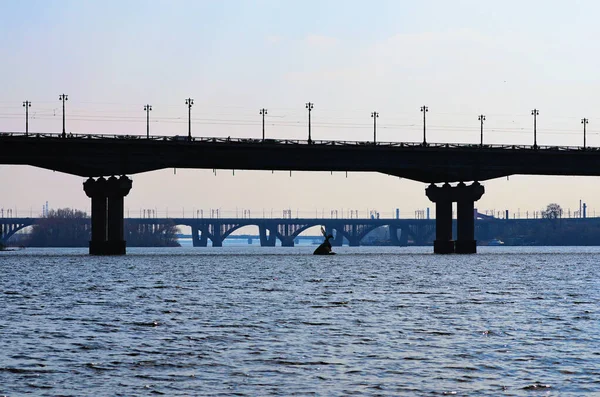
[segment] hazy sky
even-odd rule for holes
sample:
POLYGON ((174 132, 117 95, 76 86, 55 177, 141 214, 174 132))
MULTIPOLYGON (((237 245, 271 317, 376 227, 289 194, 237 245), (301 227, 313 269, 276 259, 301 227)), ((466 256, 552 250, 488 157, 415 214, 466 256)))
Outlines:
MULTIPOLYGON (((307 139, 306 101, 313 102, 313 139, 372 140, 372 111, 379 111, 378 139, 382 141, 421 141, 422 133, 421 105, 428 105, 428 142, 479 142, 478 114, 486 114, 485 141, 491 143, 532 144, 532 108, 538 108, 538 144, 581 146, 583 139, 581 118, 588 117, 588 145, 600 147, 600 58, 595 46, 600 33, 600 3, 593 1, 275 1, 96 1, 0 0, 0 131, 24 131, 23 100, 31 100, 30 131, 60 132, 62 119, 59 94, 67 93, 67 130, 76 133, 146 134, 144 104, 151 104, 151 135, 187 135, 187 97, 194 98, 192 131, 195 136, 261 137, 259 108, 268 108, 267 137, 307 139)), ((433 206, 424 195, 425 184, 378 174, 302 173, 243 171, 219 170, 168 170, 133 175, 134 186, 125 203, 132 217, 143 207, 174 215, 219 207, 224 215, 251 208, 253 215, 278 214, 286 207, 306 215, 344 209, 377 209, 386 217, 399 207, 403 217, 413 217, 415 210, 433 206)), ((596 178, 515 176, 485 182, 486 195, 475 205, 481 209, 539 210, 551 201, 575 210, 581 199, 600 215, 600 181, 596 178)), ((47 199, 51 207, 90 208, 82 186, 83 178, 24 166, 0 166, 0 208, 16 208, 19 215, 37 214, 47 199)))

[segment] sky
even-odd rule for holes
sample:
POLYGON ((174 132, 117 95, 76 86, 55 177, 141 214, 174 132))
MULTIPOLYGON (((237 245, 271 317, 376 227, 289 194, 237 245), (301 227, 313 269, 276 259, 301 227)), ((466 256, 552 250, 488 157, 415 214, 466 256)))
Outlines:
MULTIPOLYGON (((151 104, 150 131, 151 135, 187 135, 188 109, 184 99, 193 98, 192 135, 207 137, 261 137, 261 108, 267 108, 266 137, 307 139, 307 102, 312 102, 312 137, 316 140, 371 140, 373 135, 371 112, 378 111, 377 139, 389 142, 418 142, 422 140, 422 106, 427 105, 427 142, 480 142, 479 114, 485 114, 484 139, 486 143, 533 144, 532 108, 539 109, 537 124, 538 145, 582 146, 583 140, 582 118, 588 118, 587 144, 600 147, 600 55, 593 46, 600 35, 600 3, 593 1, 375 1, 327 0, 298 2, 270 0, 242 1, 31 0, 24 2, 0 0, 0 132, 22 132, 25 127, 24 100, 31 101, 29 124, 30 132, 61 132, 63 108, 58 95, 66 93, 66 130, 75 133, 146 135, 145 104, 151 104)), ((300 216, 330 216, 333 209, 341 216, 357 210, 362 217, 374 210, 390 218, 398 207, 402 217, 413 218, 417 211, 435 207, 424 195, 425 184, 375 173, 290 172, 169 169, 133 175, 133 188, 124 203, 130 217, 150 208, 159 216, 191 216, 219 209, 221 216, 241 216, 246 209, 254 216, 280 216, 285 208, 300 216)), ((590 177, 513 176, 484 182, 486 193, 476 205, 481 212, 507 210, 525 216, 553 202, 573 211, 586 201, 590 215, 600 211, 600 180, 590 177)), ((27 166, 0 165, 0 208, 21 216, 38 215, 47 200, 51 208, 70 207, 89 211, 90 203, 82 188, 83 178, 27 166)))

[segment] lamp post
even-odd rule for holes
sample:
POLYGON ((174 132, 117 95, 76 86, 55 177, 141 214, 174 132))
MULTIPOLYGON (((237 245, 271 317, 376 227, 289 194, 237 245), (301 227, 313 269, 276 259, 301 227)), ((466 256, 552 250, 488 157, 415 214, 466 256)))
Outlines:
POLYGON ((312 144, 311 133, 311 112, 314 106, 314 104, 310 102, 309 102, 307 103, 306 104, 306 109, 308 109, 308 144, 312 144))
POLYGON ((485 119, 485 115, 482 114, 478 116, 478 120, 480 121, 480 145, 482 148, 483 144, 483 128, 485 119))
POLYGON ((62 137, 64 138, 66 137, 65 124, 65 101, 69 100, 68 99, 68 95, 64 94, 60 94, 58 99, 62 101, 63 114, 62 123, 63 121, 62 128, 62 137))
POLYGON ((191 110, 193 103, 194 103, 192 98, 188 98, 185 102, 188 107, 188 141, 191 141, 191 110))
POLYGON ((144 107, 144 111, 146 111, 147 115, 147 139, 149 139, 149 112, 152 111, 152 106, 148 104, 147 103, 144 107))
POLYGON ((379 116, 379 113, 375 111, 371 113, 371 117, 373 118, 374 126, 374 139, 373 143, 376 144, 376 120, 379 116))
POLYGON ((537 149, 537 115, 539 115, 539 110, 537 109, 533 109, 531 112, 532 116, 533 114, 534 122, 534 146, 533 144, 534 149, 537 149))
POLYGON ((584 132, 583 139, 583 148, 586 149, 586 125, 588 124, 588 120, 587 118, 583 118, 581 121, 581 122, 583 125, 583 134, 584 132))
POLYGON ((265 115, 267 115, 267 109, 263 108, 261 109, 259 114, 262 115, 262 139, 264 142, 265 138, 265 115))
POLYGON ((24 101, 23 103, 23 107, 25 107, 26 117, 26 128, 25 135, 28 136, 28 108, 31 107, 31 102, 29 101, 24 101))
POLYGON ((426 140, 426 114, 428 111, 428 107, 426 106, 422 106, 420 109, 423 114, 423 146, 425 146, 427 145, 426 140))

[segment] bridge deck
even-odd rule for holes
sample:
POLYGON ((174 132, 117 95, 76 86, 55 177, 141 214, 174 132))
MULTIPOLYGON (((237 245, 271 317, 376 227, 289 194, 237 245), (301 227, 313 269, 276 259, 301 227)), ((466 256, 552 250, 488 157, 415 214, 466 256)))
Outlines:
POLYGON ((256 170, 379 172, 429 183, 483 180, 515 174, 600 176, 600 149, 562 146, 493 145, 435 143, 388 142, 340 141, 318 141, 288 140, 232 138, 205 138, 193 137, 191 141, 182 136, 158 136, 114 135, 69 134, 63 139, 60 134, 28 134, 9 132, 0 134, 0 164, 20 164, 40 167, 86 177, 132 174, 166 168, 190 168, 256 170))

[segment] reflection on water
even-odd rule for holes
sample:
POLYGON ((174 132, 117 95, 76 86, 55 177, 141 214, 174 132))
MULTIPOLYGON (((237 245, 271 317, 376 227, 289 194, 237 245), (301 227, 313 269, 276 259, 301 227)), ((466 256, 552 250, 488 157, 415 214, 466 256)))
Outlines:
POLYGON ((337 256, 312 256, 313 247, 269 248, 236 246, 220 248, 130 249, 126 257, 89 257, 81 249, 29 250, 0 253, 0 394, 73 395, 301 395, 573 395, 600 393, 600 356, 598 248, 481 247, 481 254, 466 256, 437 256, 430 254, 431 248, 339 247, 337 256))

